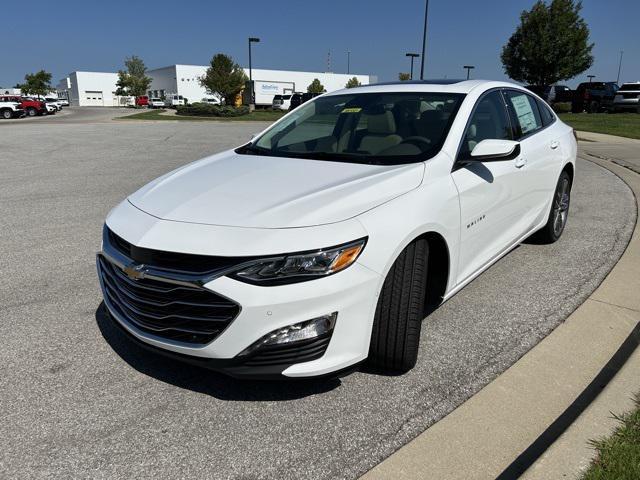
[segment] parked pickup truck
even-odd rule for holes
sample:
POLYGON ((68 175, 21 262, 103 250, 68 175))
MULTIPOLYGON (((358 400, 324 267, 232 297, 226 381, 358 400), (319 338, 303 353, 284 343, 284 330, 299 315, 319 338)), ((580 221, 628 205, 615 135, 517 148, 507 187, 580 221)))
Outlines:
POLYGON ((596 113, 604 110, 608 111, 612 109, 614 98, 619 88, 617 82, 585 82, 578 85, 574 93, 572 104, 572 113, 579 113, 586 111, 590 113, 596 113))
POLYGON ((25 116, 25 112, 22 108, 20 103, 12 100, 4 101, 0 98, 0 118, 7 119, 15 118, 19 118, 25 116))
POLYGON ((33 116, 46 114, 46 108, 43 102, 38 101, 33 99, 29 97, 24 97, 12 95, 6 95, 4 96, 0 96, 0 102, 12 102, 19 103, 21 108, 23 109, 27 116, 33 116))

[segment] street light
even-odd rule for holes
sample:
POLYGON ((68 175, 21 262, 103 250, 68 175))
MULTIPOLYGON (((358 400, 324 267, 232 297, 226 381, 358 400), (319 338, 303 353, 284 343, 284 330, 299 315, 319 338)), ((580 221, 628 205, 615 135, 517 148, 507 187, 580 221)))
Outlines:
POLYGON ((350 50, 348 50, 347 53, 347 74, 351 73, 350 72, 350 50))
POLYGON ((413 53, 406 53, 406 56, 411 58, 411 62, 410 77, 411 81, 413 78, 413 73, 414 59, 421 56, 419 55, 421 54, 413 53))
POLYGON ((248 37, 249 55, 249 72, 251 92, 250 104, 249 106, 252 111, 255 107, 255 94, 254 87, 252 79, 252 54, 251 56, 252 49, 251 47, 252 43, 256 43, 260 42, 260 39, 256 37, 248 37))
POLYGON ((469 80, 470 76, 470 71, 475 68, 475 66, 469 65, 464 65, 463 68, 467 70, 467 80, 469 80))
POLYGON ((426 47, 427 27, 427 22, 428 14, 429 0, 426 0, 425 11, 424 21, 423 40, 422 50, 421 67, 421 72, 420 79, 424 81, 424 76, 425 54, 426 47))
POLYGON ((593 78, 597 77, 594 75, 587 75, 587 76, 589 79, 589 83, 592 83, 593 78))
POLYGON ((622 65, 622 60, 624 51, 622 49, 620 52, 619 65, 617 79, 616 83, 619 84, 620 80, 621 69, 622 65))

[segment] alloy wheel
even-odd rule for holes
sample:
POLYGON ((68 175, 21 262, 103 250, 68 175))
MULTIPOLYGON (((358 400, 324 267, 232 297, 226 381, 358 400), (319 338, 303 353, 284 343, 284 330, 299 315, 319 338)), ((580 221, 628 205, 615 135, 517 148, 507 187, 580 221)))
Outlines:
POLYGON ((569 184, 569 179, 565 177, 566 178, 562 178, 561 183, 558 185, 554 199, 553 222, 554 235, 559 236, 562 232, 567 222, 570 201, 569 184))

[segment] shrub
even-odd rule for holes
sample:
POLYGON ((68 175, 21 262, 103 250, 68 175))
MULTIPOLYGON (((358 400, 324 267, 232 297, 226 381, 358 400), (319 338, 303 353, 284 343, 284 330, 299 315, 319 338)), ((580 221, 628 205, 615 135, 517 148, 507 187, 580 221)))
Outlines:
POLYGON ((214 105, 202 102, 197 102, 192 104, 183 106, 177 106, 177 114, 187 116, 200 116, 223 117, 236 117, 245 115, 249 113, 249 106, 243 106, 237 107, 226 105, 214 105))
POLYGON ((552 106, 553 110, 558 114, 571 112, 572 106, 570 102, 557 102, 559 103, 554 103, 552 106))

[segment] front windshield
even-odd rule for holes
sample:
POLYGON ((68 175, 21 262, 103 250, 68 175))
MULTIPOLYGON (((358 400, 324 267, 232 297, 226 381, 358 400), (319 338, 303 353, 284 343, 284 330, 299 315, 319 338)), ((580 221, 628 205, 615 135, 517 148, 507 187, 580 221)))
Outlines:
POLYGON ((297 108, 291 115, 279 122, 251 144, 239 149, 238 153, 267 155, 388 165, 423 161, 434 156, 440 150, 464 96, 460 94, 427 92, 405 93, 358 93, 320 97, 297 108))

